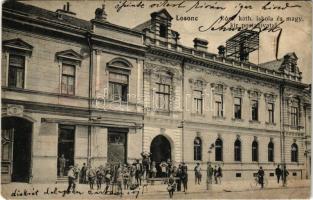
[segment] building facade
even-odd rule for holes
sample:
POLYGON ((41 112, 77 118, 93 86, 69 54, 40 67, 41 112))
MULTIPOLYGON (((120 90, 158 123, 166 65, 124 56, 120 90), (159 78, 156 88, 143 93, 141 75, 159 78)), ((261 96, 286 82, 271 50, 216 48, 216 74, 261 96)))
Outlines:
POLYGON ((221 51, 217 54, 207 52, 208 41, 195 37, 193 49, 180 44, 179 32, 171 29, 172 17, 165 9, 151 13, 151 19, 131 29, 108 22, 104 7, 96 9, 94 19, 87 21, 75 17, 75 13, 71 12, 68 5, 54 12, 17 2, 8 2, 3 5, 2 54, 2 160, 1 164, 2 182, 53 182, 65 175, 68 167, 75 164, 79 166, 86 163, 97 166, 107 163, 132 163, 144 151, 153 153, 151 159, 157 163, 170 159, 175 163, 186 162, 192 178, 194 164, 200 162, 204 171, 207 161, 223 166, 225 180, 236 180, 250 179, 260 166, 264 168, 267 175, 271 178, 277 164, 286 163, 292 178, 302 179, 310 176, 311 89, 308 84, 302 83, 296 53, 290 53, 278 60, 258 65, 248 62, 229 58, 221 51), (64 172, 61 166, 62 161, 65 165, 64 172))

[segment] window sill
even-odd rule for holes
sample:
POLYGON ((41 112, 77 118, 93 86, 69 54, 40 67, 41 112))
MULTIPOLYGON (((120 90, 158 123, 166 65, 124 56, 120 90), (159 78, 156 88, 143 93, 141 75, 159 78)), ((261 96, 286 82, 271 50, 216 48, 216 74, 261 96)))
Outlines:
POLYGON ((126 101, 116 101, 108 99, 106 101, 109 103, 116 103, 123 104, 127 104, 130 102, 126 101))
POLYGON ((276 123, 272 122, 265 122, 266 125, 269 125, 276 126, 276 123))
POLYGON ((17 90, 24 90, 26 88, 22 87, 10 86, 7 86, 7 88, 17 90))
POLYGON ((60 93, 60 96, 63 97, 72 97, 76 95, 74 94, 66 94, 60 93))
POLYGON ((191 116, 201 117, 205 117, 205 115, 204 114, 196 113, 191 113, 191 116))
POLYGON ((155 113, 162 115, 170 115, 171 111, 169 110, 165 110, 157 109, 156 108, 155 113))
POLYGON ((213 119, 216 120, 225 120, 226 118, 227 117, 219 116, 213 116, 213 119))
POLYGON ((256 124, 260 124, 261 122, 257 120, 249 120, 250 123, 256 124))
POLYGON ((238 118, 232 118, 232 122, 233 121, 243 122, 244 121, 241 117, 240 119, 238 118))

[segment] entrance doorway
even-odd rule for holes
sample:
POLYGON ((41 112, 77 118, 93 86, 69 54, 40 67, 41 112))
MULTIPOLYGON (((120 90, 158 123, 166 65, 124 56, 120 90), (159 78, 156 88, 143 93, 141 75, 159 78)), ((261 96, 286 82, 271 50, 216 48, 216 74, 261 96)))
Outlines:
POLYGON ((2 183, 15 182, 29 182, 31 175, 31 159, 32 126, 32 122, 22 118, 16 117, 2 117, 1 144, 2 151, 1 164, 1 170, 2 174, 1 181, 2 183))
POLYGON ((127 162, 127 139, 127 135, 128 129, 109 128, 108 133, 108 163, 113 164, 123 164, 127 162))
POLYGON ((69 170, 69 166, 74 165, 74 144, 75 126, 65 125, 59 125, 58 147, 58 167, 57 165, 58 172, 58 176, 60 177, 67 176, 68 170, 69 170))
POLYGON ((161 169, 160 164, 162 161, 166 161, 165 162, 169 159, 172 160, 171 157, 171 146, 169 141, 166 137, 162 135, 158 135, 152 140, 150 148, 151 156, 151 161, 154 161, 156 165, 157 173, 157 177, 160 177, 161 175, 161 169))

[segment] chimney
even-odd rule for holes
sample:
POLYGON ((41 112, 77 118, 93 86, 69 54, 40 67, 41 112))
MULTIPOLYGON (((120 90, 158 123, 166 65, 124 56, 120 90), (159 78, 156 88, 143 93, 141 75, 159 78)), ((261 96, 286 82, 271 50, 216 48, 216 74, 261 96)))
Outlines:
POLYGON ((221 45, 219 46, 218 47, 218 55, 221 57, 225 57, 225 48, 226 50, 225 46, 221 45))
POLYGON ((105 11, 105 6, 103 3, 102 8, 97 8, 95 11, 95 19, 100 20, 105 22, 106 20, 107 22, 107 15, 105 11))
POLYGON ((196 37, 193 41, 194 43, 194 48, 197 50, 203 51, 207 51, 207 49, 208 41, 203 39, 197 38, 196 37))
POLYGON ((57 9, 56 12, 59 19, 63 19, 62 18, 63 15, 74 16, 77 14, 71 11, 70 10, 70 4, 68 1, 64 6, 63 4, 63 9, 57 9))

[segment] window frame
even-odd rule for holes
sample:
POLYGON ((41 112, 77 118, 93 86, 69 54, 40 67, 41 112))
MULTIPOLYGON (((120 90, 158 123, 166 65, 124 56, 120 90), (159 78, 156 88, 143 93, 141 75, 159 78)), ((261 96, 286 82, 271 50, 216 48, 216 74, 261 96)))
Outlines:
POLYGON ((164 83, 156 82, 157 90, 155 91, 156 97, 156 105, 158 110, 166 111, 170 111, 170 107, 171 89, 171 85, 164 83), (163 97, 163 101, 164 103, 166 99, 167 100, 167 104, 163 104, 165 105, 161 108, 161 97, 163 97), (161 91, 161 86, 163 87, 163 91, 161 91), (167 89, 168 92, 166 92, 166 87, 167 89), (167 98, 167 99, 165 98, 166 96, 167 98), (168 106, 165 106, 166 105, 168 106), (166 107, 168 108, 165 108, 166 107))
POLYGON ((291 146, 291 162, 298 162, 299 160, 299 149, 297 144, 295 143, 294 142, 291 146))
POLYGON ((76 85, 77 71, 77 67, 76 65, 72 63, 66 62, 63 61, 61 65, 62 65, 61 70, 61 80, 60 85, 61 85, 60 89, 60 93, 63 95, 74 96, 76 95, 76 88, 77 90, 76 85), (73 90, 73 94, 69 94, 68 91, 68 80, 69 80, 68 78, 73 78, 74 83, 73 86, 74 87, 73 90), (74 75, 64 74, 64 65, 66 65, 74 68, 74 75), (64 76, 67 77, 67 91, 66 93, 63 93, 63 78, 64 76))
POLYGON ((274 124, 275 122, 274 114, 275 108, 275 107, 274 103, 270 102, 271 103, 267 103, 268 118, 268 123, 274 124))
POLYGON ((242 98, 240 97, 234 97, 234 119, 242 119, 242 98), (238 118, 237 113, 236 109, 239 105, 239 116, 238 118), (240 103, 238 105, 236 102, 236 98, 237 100, 238 98, 240 103))
POLYGON ((252 162, 259 162, 259 146, 257 141, 255 139, 252 143, 252 162))
POLYGON ((271 140, 268 145, 268 162, 274 162, 275 158, 274 160, 275 154, 274 155, 275 152, 275 147, 273 142, 271 140))
POLYGON ((223 94, 214 94, 215 99, 214 97, 215 111, 215 116, 218 117, 224 117, 224 101, 223 94), (217 97, 220 97, 220 102, 219 99, 217 97))
POLYGON ((253 100, 251 100, 251 120, 254 121, 258 121, 259 119, 259 108, 258 110, 259 105, 259 101, 255 99, 253 100))
POLYGON ((217 138, 215 142, 215 161, 223 161, 223 143, 222 139, 218 138, 217 138), (220 142, 220 144, 217 143, 220 142))
POLYGON ((296 106, 291 106, 290 109, 290 125, 293 127, 298 127, 299 123, 299 108, 296 106))
POLYGON ((168 30, 167 26, 164 24, 160 24, 159 27, 159 36, 163 38, 167 38, 167 34, 168 30))
POLYGON ((25 89, 26 75, 26 68, 27 56, 22 54, 9 52, 7 55, 8 60, 7 61, 7 86, 11 88, 25 89), (23 67, 15 66, 17 65, 10 64, 10 60, 12 56, 22 57, 23 59, 23 67), (21 87, 17 87, 17 69, 22 69, 22 85, 21 87), (15 73, 14 85, 10 85, 10 73, 12 68, 16 69, 14 75, 15 73))
POLYGON ((202 161, 202 141, 200 137, 196 137, 194 140, 194 161, 202 161), (200 143, 196 144, 196 140, 200 141, 198 142, 200 143))
POLYGON ((113 71, 109 71, 108 85, 109 87, 108 95, 108 99, 114 102, 121 102, 125 103, 128 102, 129 98, 128 100, 129 82, 129 75, 124 73, 120 73, 113 71), (112 74, 124 76, 126 77, 127 81, 126 81, 127 83, 118 82, 113 80, 111 80, 110 75, 112 74), (118 99, 115 99, 116 95, 111 93, 111 86, 113 86, 114 87, 113 92, 114 94, 116 86, 117 87, 120 86, 120 94, 121 94, 118 99), (126 90, 125 88, 126 86, 126 90))
POLYGON ((234 143, 234 161, 240 162, 242 161, 241 154, 241 141, 237 138, 234 143))
POLYGON ((203 114, 203 92, 200 90, 195 90, 194 89, 193 102, 194 100, 193 105, 194 106, 193 111, 195 114, 199 114, 199 115, 203 114), (197 97, 197 95, 195 95, 195 92, 199 92, 200 93, 200 97, 197 97), (199 110, 199 102, 200 104, 200 113, 199 110))

